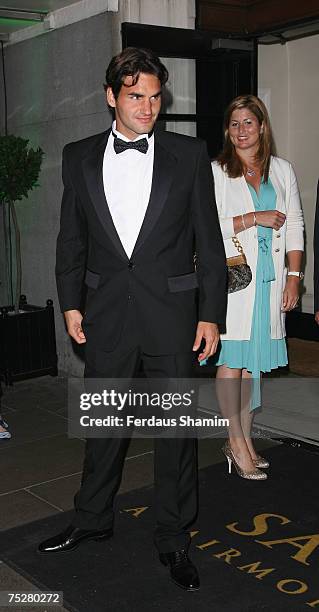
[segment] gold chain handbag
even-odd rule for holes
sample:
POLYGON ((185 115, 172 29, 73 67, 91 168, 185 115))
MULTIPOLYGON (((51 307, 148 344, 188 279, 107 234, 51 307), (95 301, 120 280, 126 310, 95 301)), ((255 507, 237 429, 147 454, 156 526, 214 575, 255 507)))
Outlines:
POLYGON ((246 257, 242 247, 237 237, 233 235, 232 240, 234 245, 238 251, 239 255, 227 258, 226 262, 228 270, 228 293, 232 293, 246 288, 252 280, 252 274, 250 266, 247 263, 246 257))

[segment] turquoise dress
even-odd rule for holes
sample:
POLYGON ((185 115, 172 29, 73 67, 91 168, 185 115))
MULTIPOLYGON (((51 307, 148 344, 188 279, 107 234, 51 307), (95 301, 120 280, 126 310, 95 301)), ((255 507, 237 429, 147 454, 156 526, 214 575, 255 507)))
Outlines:
MULTIPOLYGON (((285 339, 271 339, 270 294, 271 282, 275 280, 275 273, 272 255, 272 228, 257 226, 258 236, 258 257, 256 273, 256 288, 250 340, 221 340, 221 349, 217 357, 216 365, 226 364, 230 368, 244 368, 252 374, 253 380, 251 404, 251 410, 261 405, 260 390, 260 373, 270 371, 281 366, 285 366, 288 362, 285 339)), ((276 192, 269 178, 267 183, 261 181, 259 195, 252 186, 247 183, 256 211, 276 209, 276 192)))

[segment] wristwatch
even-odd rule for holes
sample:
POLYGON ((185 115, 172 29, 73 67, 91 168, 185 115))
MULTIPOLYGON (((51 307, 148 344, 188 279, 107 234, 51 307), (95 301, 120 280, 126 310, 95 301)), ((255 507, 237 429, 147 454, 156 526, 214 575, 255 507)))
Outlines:
POLYGON ((298 277, 301 281, 304 277, 304 273, 300 271, 301 272, 293 271, 288 271, 288 276, 293 276, 298 277))

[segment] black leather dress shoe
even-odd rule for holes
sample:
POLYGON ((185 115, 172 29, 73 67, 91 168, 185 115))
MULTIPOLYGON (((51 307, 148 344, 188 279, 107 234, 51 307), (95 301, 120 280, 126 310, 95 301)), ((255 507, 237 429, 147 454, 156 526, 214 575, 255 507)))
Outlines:
POLYGON ((165 565, 170 567, 171 578, 176 585, 188 591, 197 591, 200 587, 199 575, 195 566, 189 558, 186 550, 183 549, 178 551, 166 553, 160 553, 159 556, 160 561, 165 565))
POLYGON ((84 530, 70 525, 65 531, 41 543, 38 548, 38 552, 42 553, 65 552, 73 550, 79 546, 83 542, 89 540, 94 540, 99 541, 108 539, 113 536, 113 532, 112 528, 103 530, 84 530))

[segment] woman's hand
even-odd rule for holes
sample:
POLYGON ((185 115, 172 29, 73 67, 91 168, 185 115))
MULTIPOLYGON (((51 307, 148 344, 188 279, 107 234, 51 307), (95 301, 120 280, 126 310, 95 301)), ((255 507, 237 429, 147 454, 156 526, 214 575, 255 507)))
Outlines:
POLYGON ((299 285, 300 281, 298 277, 290 276, 287 279, 284 291, 283 292, 282 307, 282 311, 286 312, 291 310, 296 307, 299 300, 299 285))
POLYGON ((259 225, 264 227, 268 227, 276 230, 280 229, 283 225, 286 219, 286 215, 277 210, 270 210, 268 211, 259 211, 255 213, 257 225, 259 225))

